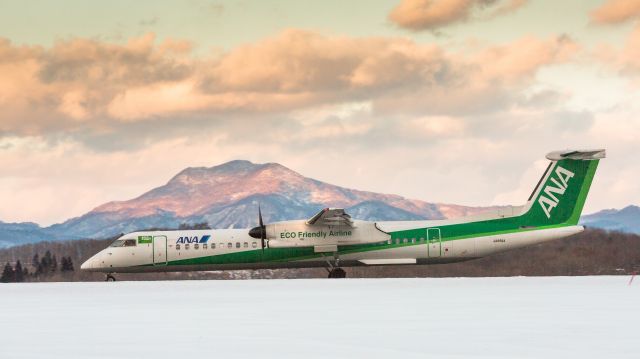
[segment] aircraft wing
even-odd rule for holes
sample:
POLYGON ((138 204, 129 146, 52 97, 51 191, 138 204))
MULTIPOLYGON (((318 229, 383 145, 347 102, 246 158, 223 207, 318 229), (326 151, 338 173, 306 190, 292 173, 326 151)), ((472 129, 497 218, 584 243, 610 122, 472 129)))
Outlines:
POLYGON ((346 226, 353 227, 353 221, 350 215, 345 212, 343 208, 325 208, 308 220, 306 224, 313 225, 338 226, 346 226))

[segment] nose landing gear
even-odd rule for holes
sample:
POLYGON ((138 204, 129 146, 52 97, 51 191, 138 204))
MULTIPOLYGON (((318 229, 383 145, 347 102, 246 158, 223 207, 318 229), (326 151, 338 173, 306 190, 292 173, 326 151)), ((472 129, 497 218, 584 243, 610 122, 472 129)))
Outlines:
POLYGON ((106 276, 105 281, 111 281, 115 282, 116 280, 116 278, 111 274, 113 273, 107 273, 106 276))

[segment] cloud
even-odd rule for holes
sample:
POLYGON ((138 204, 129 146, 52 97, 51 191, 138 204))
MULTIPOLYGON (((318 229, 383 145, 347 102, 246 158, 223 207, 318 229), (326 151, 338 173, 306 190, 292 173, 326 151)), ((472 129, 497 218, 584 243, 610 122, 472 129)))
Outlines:
POLYGON ((205 75, 202 85, 203 90, 209 94, 217 96, 231 107, 267 111, 281 110, 375 97, 400 88, 403 92, 419 86, 437 86, 446 82, 453 76, 451 62, 439 47, 432 45, 419 45, 407 39, 391 38, 357 38, 328 36, 309 31, 288 30, 263 41, 235 49, 221 58, 205 75))
POLYGON ((112 117, 124 121, 134 121, 142 119, 154 120, 154 116, 165 114, 171 114, 175 115, 181 112, 187 112, 209 107, 210 100, 205 96, 200 94, 194 90, 194 83, 191 81, 178 81, 180 82, 157 83, 125 90, 113 97, 107 107, 107 113, 112 117))
POLYGON ((147 137, 165 126, 158 123, 200 121, 202 126, 210 126, 219 118, 252 118, 281 115, 308 108, 344 103, 369 102, 374 111, 392 112, 396 115, 445 116, 471 111, 482 113, 507 109, 534 80, 536 72, 543 67, 566 61, 578 51, 578 46, 565 36, 543 39, 526 37, 507 44, 484 46, 456 54, 434 44, 420 44, 404 38, 331 36, 311 31, 291 29, 256 42, 209 56, 194 56, 191 43, 171 39, 158 42, 153 34, 133 38, 122 44, 80 38, 59 41, 50 47, 14 45, 6 39, 0 41, 0 136, 57 136, 61 134, 90 139, 100 134, 133 133, 125 128, 136 123, 146 123, 147 137))
POLYGON ((174 83, 185 80, 193 69, 194 58, 186 56, 190 51, 190 45, 184 41, 166 40, 157 45, 152 33, 138 38, 132 38, 125 44, 112 44, 93 39, 74 39, 58 42, 50 48, 35 46, 15 46, 5 39, 0 39, 0 104, 4 108, 0 115, 0 134, 36 135, 63 130, 75 130, 88 126, 94 128, 108 125, 110 115, 107 111, 110 102, 129 89, 167 83, 174 83))
POLYGON ((257 43, 237 48, 224 55, 207 70, 201 82, 202 91, 213 98, 211 107, 223 110, 271 112, 285 111, 336 103, 370 101, 375 109, 390 108, 401 114, 421 104, 433 104, 432 110, 422 106, 425 115, 457 113, 461 104, 472 98, 491 98, 495 102, 501 102, 500 92, 520 93, 521 88, 531 83, 538 68, 567 61, 580 49, 574 42, 565 36, 543 39, 527 37, 508 44, 489 46, 467 53, 449 53, 439 46, 419 44, 403 38, 357 38, 328 36, 309 31, 288 30, 257 43))
POLYGON ((411 114, 452 115, 474 114, 478 116, 508 109, 523 100, 523 91, 534 83, 537 72, 546 66, 569 62, 580 52, 580 45, 564 35, 544 40, 532 37, 525 37, 510 43, 490 46, 469 54, 453 56, 455 60, 447 65, 456 68, 456 76, 443 86, 425 86, 391 96, 378 99, 374 104, 377 110, 386 113, 401 111, 411 114))
POLYGON ((611 42, 603 43, 595 46, 591 52, 591 58, 605 65, 608 69, 613 70, 619 74, 619 77, 627 80, 635 87, 640 86, 640 82, 638 76, 640 73, 640 20, 640 0, 607 0, 600 7, 593 9, 590 13, 590 19, 592 23, 600 25, 611 25, 635 22, 631 31, 628 35, 621 47, 612 46, 611 42))
POLYGON ((625 22, 640 17, 640 0, 608 0, 599 7, 590 12, 590 17, 592 22, 599 24, 616 24, 625 22))
POLYGON ((399 26, 407 29, 416 31, 423 30, 434 30, 452 24, 466 21, 473 17, 483 15, 488 18, 508 13, 516 10, 526 4, 527 0, 403 0, 388 15, 389 20, 399 26))
POLYGON ((622 50, 618 54, 617 60, 616 62, 619 69, 625 74, 633 74, 635 75, 640 74, 640 24, 637 24, 629 35, 622 50))
POLYGON ((593 52, 593 57, 602 63, 605 67, 618 73, 623 78, 627 80, 636 87, 640 86, 640 82, 638 78, 640 74, 640 23, 637 23, 627 37, 623 44, 620 48, 616 48, 607 44, 602 44, 595 48, 593 52))

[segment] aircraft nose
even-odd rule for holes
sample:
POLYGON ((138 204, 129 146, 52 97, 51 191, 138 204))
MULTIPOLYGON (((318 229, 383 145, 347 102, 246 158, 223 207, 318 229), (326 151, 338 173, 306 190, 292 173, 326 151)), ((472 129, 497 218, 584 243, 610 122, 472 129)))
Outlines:
POLYGON ((82 270, 86 270, 91 269, 91 263, 92 259, 91 258, 82 263, 80 269, 82 270))
POLYGON ((83 263, 82 264, 80 268, 82 270, 90 270, 94 268, 94 264, 96 256, 95 255, 91 257, 83 263))

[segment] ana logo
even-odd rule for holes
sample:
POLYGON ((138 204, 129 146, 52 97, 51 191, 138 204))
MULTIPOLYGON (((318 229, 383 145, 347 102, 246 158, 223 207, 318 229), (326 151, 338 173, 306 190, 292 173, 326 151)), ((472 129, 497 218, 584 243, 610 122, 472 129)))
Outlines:
POLYGON ((205 235, 200 238, 197 236, 181 236, 177 239, 176 244, 185 243, 207 243, 211 236, 209 235, 205 235))
POLYGON ((573 177, 574 173, 567 170, 562 167, 558 166, 555 171, 556 178, 551 177, 550 180, 556 186, 548 185, 544 187, 544 193, 540 195, 538 201, 543 210, 548 218, 550 218, 550 212, 558 205, 559 201, 555 194, 563 195, 567 188, 569 179, 573 177))

